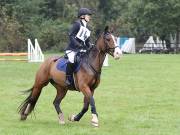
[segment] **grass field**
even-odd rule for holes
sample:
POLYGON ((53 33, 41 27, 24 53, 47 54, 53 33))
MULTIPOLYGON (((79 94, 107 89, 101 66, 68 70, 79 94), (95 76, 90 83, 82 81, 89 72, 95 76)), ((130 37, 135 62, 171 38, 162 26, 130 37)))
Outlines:
POLYGON ((56 94, 55 89, 50 85, 44 88, 35 109, 35 114, 30 115, 26 122, 19 121, 19 116, 17 112, 17 108, 21 102, 25 99, 26 95, 21 95, 20 91, 25 90, 31 87, 34 81, 35 72, 38 70, 39 64, 20 62, 0 62, 0 135, 179 135, 180 131, 180 55, 124 55, 121 61, 117 61, 110 59, 110 66, 103 68, 100 85, 95 92, 95 98, 97 109, 99 116, 100 128, 95 128, 90 125, 91 116, 90 111, 87 112, 80 122, 73 123, 68 121, 67 119, 70 114, 77 113, 82 109, 82 100, 83 96, 82 93, 76 92, 69 92, 62 103, 62 108, 64 112, 66 120, 66 125, 58 125, 57 115, 52 103, 56 94))

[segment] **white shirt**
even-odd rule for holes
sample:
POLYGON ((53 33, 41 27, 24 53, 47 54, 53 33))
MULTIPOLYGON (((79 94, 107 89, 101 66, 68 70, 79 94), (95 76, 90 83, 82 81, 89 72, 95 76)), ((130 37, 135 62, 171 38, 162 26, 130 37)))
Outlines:
POLYGON ((82 22, 85 28, 87 25, 87 23, 83 18, 82 22))

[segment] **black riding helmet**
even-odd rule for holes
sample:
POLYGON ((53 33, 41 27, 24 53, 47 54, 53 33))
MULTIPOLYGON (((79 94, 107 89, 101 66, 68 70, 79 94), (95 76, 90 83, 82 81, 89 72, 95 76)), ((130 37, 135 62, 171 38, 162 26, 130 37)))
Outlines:
POLYGON ((83 15, 92 15, 92 11, 90 9, 86 8, 80 8, 78 12, 78 18, 83 15))

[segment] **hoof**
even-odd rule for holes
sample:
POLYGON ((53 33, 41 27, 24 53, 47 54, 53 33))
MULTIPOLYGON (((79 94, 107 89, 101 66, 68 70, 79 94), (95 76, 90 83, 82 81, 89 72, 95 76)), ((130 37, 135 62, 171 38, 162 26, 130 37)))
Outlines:
POLYGON ((91 123, 94 127, 99 127, 98 120, 98 118, 96 114, 92 114, 92 118, 91 123))
POLYGON ((59 124, 62 125, 66 124, 65 123, 65 121, 63 121, 59 120, 59 124))
POLYGON ((97 127, 99 127, 99 124, 91 121, 92 126, 97 127))
POLYGON ((72 115, 68 117, 68 120, 74 122, 75 120, 74 121, 75 115, 72 115))
POLYGON ((60 113, 58 116, 59 120, 59 124, 63 125, 64 124, 65 124, 64 116, 63 113, 60 113))
POLYGON ((23 121, 27 119, 27 115, 23 115, 25 114, 21 115, 21 116, 20 120, 23 121))

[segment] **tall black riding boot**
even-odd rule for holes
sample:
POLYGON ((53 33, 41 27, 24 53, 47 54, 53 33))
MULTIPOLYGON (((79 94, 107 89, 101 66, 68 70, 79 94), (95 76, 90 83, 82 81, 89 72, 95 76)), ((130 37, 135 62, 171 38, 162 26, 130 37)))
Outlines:
POLYGON ((67 63, 66 72, 66 82, 64 82, 68 85, 70 85, 70 83, 68 79, 68 76, 71 76, 73 73, 73 67, 74 63, 69 63, 71 62, 67 63))

